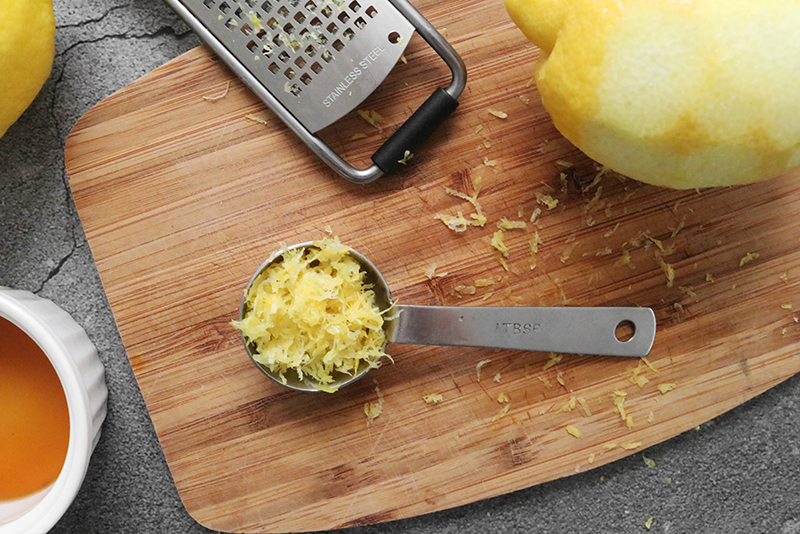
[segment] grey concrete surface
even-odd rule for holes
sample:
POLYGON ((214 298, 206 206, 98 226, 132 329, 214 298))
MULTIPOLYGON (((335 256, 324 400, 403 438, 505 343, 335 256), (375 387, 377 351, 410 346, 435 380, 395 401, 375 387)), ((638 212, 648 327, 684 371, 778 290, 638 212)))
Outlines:
MULTIPOLYGON (((64 140, 75 121, 98 101, 142 75, 198 44, 198 40, 160 0, 56 0, 57 50, 52 76, 33 105, 0 141, 0 285, 29 290, 53 300, 76 317, 97 346, 105 366, 110 395, 108 417, 80 495, 52 532, 61 534, 194 533, 211 532, 195 522, 184 509, 168 469, 129 364, 68 188, 63 159, 64 140)), ((492 532, 624 534, 646 532, 645 520, 655 518, 649 533, 746 533, 800 534, 800 378, 793 378, 746 404, 696 429, 643 452, 657 464, 647 468, 640 453, 593 471, 447 511, 381 525, 349 529, 348 534, 400 533, 459 534, 492 532)))

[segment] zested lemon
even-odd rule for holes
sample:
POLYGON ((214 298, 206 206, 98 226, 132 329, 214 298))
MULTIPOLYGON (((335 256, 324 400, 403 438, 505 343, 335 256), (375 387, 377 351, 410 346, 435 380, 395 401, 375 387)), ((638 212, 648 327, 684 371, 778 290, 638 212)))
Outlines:
POLYGON ((55 18, 53 11, 52 0, 0 0, 0 138, 32 102, 51 72, 54 55, 55 18))
POLYGON ((790 0, 504 0, 511 18, 531 41, 542 49, 534 75, 544 104, 560 132, 593 159, 621 173, 641 181, 674 188, 689 188, 748 183, 780 175, 800 166, 800 1, 790 0))

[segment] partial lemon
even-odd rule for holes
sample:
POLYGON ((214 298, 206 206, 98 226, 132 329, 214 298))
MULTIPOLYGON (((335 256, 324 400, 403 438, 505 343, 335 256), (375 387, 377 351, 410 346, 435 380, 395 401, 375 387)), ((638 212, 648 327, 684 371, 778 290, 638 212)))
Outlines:
POLYGON ((53 11, 52 0, 0 0, 0 138, 32 102, 49 76, 54 56, 55 19, 53 11))
POLYGON ((544 104, 560 132, 590 157, 618 172, 645 182, 678 189, 748 183, 780 175, 800 166, 800 1, 788 0, 504 0, 510 16, 528 38, 542 50, 534 75, 544 104))

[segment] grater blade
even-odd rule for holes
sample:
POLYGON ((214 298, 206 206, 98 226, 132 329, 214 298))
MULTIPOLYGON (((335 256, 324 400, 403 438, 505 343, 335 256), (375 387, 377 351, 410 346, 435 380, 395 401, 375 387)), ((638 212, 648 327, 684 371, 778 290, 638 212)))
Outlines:
POLYGON ((406 0, 165 0, 268 107, 318 156, 341 176, 352 182, 363 184, 395 171, 458 106, 458 99, 466 85, 466 67, 460 56, 435 28, 406 0), (355 168, 314 133, 350 112, 383 81, 402 54, 415 30, 446 63, 453 76, 447 88, 438 87, 371 156, 373 164, 366 168, 355 168))
POLYGON ((387 0, 179 0, 248 71, 304 126, 313 133, 325 128, 354 109, 380 85, 400 58, 414 32, 414 26, 387 0))

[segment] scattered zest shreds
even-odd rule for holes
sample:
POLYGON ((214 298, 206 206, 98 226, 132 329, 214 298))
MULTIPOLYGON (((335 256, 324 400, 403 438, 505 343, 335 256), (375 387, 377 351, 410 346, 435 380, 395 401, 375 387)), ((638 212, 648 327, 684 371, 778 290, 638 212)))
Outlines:
POLYGON ((373 422, 377 417, 381 415, 384 398, 379 387, 376 382, 375 392, 378 396, 378 400, 374 402, 369 402, 365 403, 364 407, 364 411, 367 418, 367 423, 369 424, 373 422))
POLYGON ((246 114, 245 118, 253 122, 259 123, 263 125, 267 125, 268 124, 267 120, 264 119, 253 114, 246 114))
POLYGON ((555 199, 549 195, 542 193, 536 193, 536 201, 541 204, 546 206, 550 210, 554 209, 558 204, 559 200, 555 199))
POLYGON ((615 404, 616 408, 620 415, 623 421, 627 421, 626 410, 625 412, 624 403, 628 393, 619 390, 615 390, 612 394, 613 403, 615 404))
POLYGON ((220 95, 214 96, 204 96, 202 97, 204 100, 214 102, 219 100, 223 98, 228 94, 230 86, 230 80, 225 83, 227 84, 226 85, 224 90, 220 95))
POLYGON ((443 401, 443 396, 440 394, 434 393, 430 393, 432 394, 424 395, 423 400, 428 404, 435 404, 439 403, 443 401))
POLYGON ((523 229, 527 229, 527 224, 523 221, 511 221, 504 217, 498 221, 497 226, 500 230, 523 229))
POLYGON ((372 110, 357 110, 358 115, 365 121, 372 126, 381 131, 384 120, 383 116, 379 112, 372 110))
POLYGON ((504 234, 502 230, 498 230, 494 232, 494 233, 490 243, 491 246, 498 251, 505 257, 509 257, 509 251, 508 247, 504 244, 503 238, 504 234))
POLYGON ((640 360, 646 364, 647 366, 654 374, 658 374, 659 372, 657 368, 645 357, 641 357, 640 360))
POLYGON ((398 163, 405 165, 414 157, 414 154, 407 150, 406 150, 403 157, 399 160, 398 159, 398 163))
POLYGON ((498 118, 502 119, 506 119, 508 116, 508 114, 504 112, 496 110, 492 108, 488 108, 488 113, 498 118))
POLYGON ((674 282, 675 274, 674 268, 670 264, 666 262, 659 256, 657 256, 658 261, 659 265, 664 273, 667 280, 667 287, 672 287, 674 282))
POLYGON ((549 355, 549 359, 547 363, 543 367, 544 372, 551 367, 552 367, 561 361, 563 357, 563 355, 551 352, 549 355))
POLYGON ((454 292, 458 293, 462 295, 474 295, 477 291, 475 287, 466 285, 459 284, 454 287, 454 292))
POLYGON ((498 420, 505 416, 508 412, 510 408, 510 404, 507 403, 492 419, 493 422, 498 420))
POLYGON ((369 402, 365 403, 364 407, 364 411, 366 415, 368 424, 370 423, 379 416, 381 415, 382 411, 382 400, 374 402, 369 402))
POLYGON ((673 390, 677 385, 678 384, 672 383, 665 383, 661 384, 656 385, 658 389, 662 394, 662 395, 667 393, 668 392, 673 390))
POLYGON ((470 226, 484 226, 485 222, 486 222, 485 217, 479 214, 471 214, 471 220, 465 218, 462 212, 458 211, 456 216, 453 216, 445 214, 436 214, 434 218, 441 221, 450 229, 457 233, 464 232, 470 226))
POLYGON ((620 444, 620 447, 625 450, 631 450, 636 448, 641 447, 642 443, 640 442, 628 442, 620 444))
POLYGON ((645 528, 648 530, 650 530, 653 524, 655 518, 651 517, 647 519, 645 523, 645 528))
POLYGON ((748 253, 743 257, 742 257, 739 263, 740 267, 758 258, 761 255, 758 253, 748 253))
POLYGON ((592 416, 592 412, 585 398, 581 396, 577 397, 578 402, 584 412, 585 417, 590 417, 592 416))
POLYGON ((647 457, 643 454, 642 457, 645 464, 648 468, 655 468, 657 463, 653 460, 647 457))
POLYGON ((510 399, 509 398, 505 392, 501 392, 497 397, 497 401, 502 404, 503 403, 509 403, 510 399))
POLYGON ((568 425, 565 430, 571 435, 576 438, 582 438, 582 432, 576 427, 572 425, 568 425))

